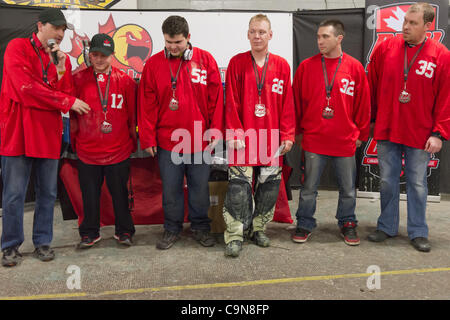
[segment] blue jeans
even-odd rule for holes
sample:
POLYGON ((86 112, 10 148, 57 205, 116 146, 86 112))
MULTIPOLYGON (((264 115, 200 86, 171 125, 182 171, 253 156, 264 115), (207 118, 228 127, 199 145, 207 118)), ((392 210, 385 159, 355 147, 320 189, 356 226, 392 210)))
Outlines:
POLYGON ((400 176, 402 169, 402 153, 404 153, 405 163, 404 169, 406 181, 407 205, 407 229, 409 238, 413 239, 417 237, 428 237, 428 227, 426 223, 426 206, 428 190, 427 185, 427 168, 431 155, 423 150, 406 146, 388 141, 378 141, 377 144, 381 181, 380 191, 381 213, 377 225, 377 229, 382 231, 391 236, 397 235, 399 226, 399 212, 400 176))
MULTIPOLYGON (((184 176, 186 176, 188 191, 188 218, 191 223, 191 230, 197 230, 210 231, 210 220, 208 216, 208 210, 210 205, 209 196, 209 184, 210 166, 204 163, 200 164, 194 164, 194 157, 198 160, 199 154, 184 154, 182 163, 176 164, 171 160, 172 152, 162 149, 158 147, 157 156, 163 188, 164 229, 177 234, 181 232, 184 219, 184 192, 183 188, 184 182, 184 176)), ((177 158, 180 155, 176 154, 177 158)))
POLYGON ((340 157, 321 155, 305 151, 305 180, 300 192, 299 206, 296 214, 297 220, 297 228, 302 228, 311 232, 316 226, 316 219, 313 217, 316 210, 316 206, 317 190, 323 170, 328 160, 331 160, 333 165, 336 176, 339 189, 339 196, 336 217, 340 228, 347 222, 352 222, 357 223, 355 214, 356 198, 355 180, 356 178, 356 168, 355 157, 340 157))
POLYGON ((45 245, 50 245, 53 235, 53 217, 55 200, 57 195, 57 187, 58 159, 52 159, 32 158, 24 156, 1 156, 2 170, 3 191, 2 210, 2 229, 1 250, 12 247, 19 247, 24 241, 23 221, 24 215, 24 204, 32 168, 34 163, 36 173, 35 180, 35 190, 36 196, 32 238, 35 248, 45 245))

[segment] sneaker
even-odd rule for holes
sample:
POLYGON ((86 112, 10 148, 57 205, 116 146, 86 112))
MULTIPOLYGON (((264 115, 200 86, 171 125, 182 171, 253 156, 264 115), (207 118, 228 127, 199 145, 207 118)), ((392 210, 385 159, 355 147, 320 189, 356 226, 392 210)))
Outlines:
POLYGON ((242 241, 237 240, 233 240, 226 245, 225 252, 225 256, 236 257, 238 257, 240 252, 242 249, 242 241))
POLYGON ((179 235, 175 233, 165 230, 162 238, 157 242, 156 247, 157 249, 164 250, 168 249, 173 246, 174 243, 179 239, 179 235))
POLYGON ((55 257, 54 251, 49 247, 50 246, 45 245, 35 249, 34 254, 38 259, 45 262, 53 260, 55 257))
POLYGON ((128 233, 124 233, 120 235, 114 235, 114 237, 118 242, 120 244, 127 246, 132 246, 133 243, 131 235, 128 233))
POLYGON ((199 242, 202 246, 206 247, 210 247, 214 246, 216 242, 214 237, 212 236, 211 235, 209 231, 201 230, 193 230, 194 239, 199 242))
POLYGON ((263 231, 257 231, 253 233, 252 239, 258 246, 265 247, 269 247, 270 245, 270 240, 267 236, 263 231))
POLYGON ((17 265, 20 261, 22 256, 19 252, 17 247, 11 247, 4 250, 3 249, 2 266, 7 267, 12 267, 17 265))
POLYGON ((83 236, 80 243, 79 243, 78 247, 81 249, 86 249, 92 247, 93 245, 101 240, 101 236, 98 236, 94 238, 92 238, 88 236, 83 236))
POLYGON ((297 228, 291 239, 295 242, 298 243, 303 243, 307 241, 310 237, 312 233, 309 231, 305 229, 301 228, 297 228))
POLYGON ((355 222, 346 222, 342 228, 341 229, 341 235, 344 239, 344 241, 347 245, 354 246, 359 245, 360 243, 360 239, 357 234, 356 230, 356 226, 355 222))

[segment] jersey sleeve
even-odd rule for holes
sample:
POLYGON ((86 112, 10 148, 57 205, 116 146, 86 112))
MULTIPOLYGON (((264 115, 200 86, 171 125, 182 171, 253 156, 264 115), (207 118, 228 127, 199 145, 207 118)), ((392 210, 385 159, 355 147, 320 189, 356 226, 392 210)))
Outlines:
POLYGON ((450 137, 450 94, 449 96, 450 88, 450 51, 443 48, 444 52, 440 56, 439 64, 436 69, 436 78, 433 84, 433 87, 435 99, 435 103, 433 111, 433 132, 439 132, 447 141, 450 137))
POLYGON ((241 95, 240 91, 242 87, 240 82, 241 80, 238 74, 238 68, 236 59, 232 59, 229 64, 227 69, 226 84, 225 94, 226 98, 225 119, 225 127, 229 132, 233 132, 234 137, 226 135, 226 140, 232 140, 236 139, 240 140, 244 140, 244 128, 240 119, 240 115, 242 114, 242 105, 240 99, 241 95))
POLYGON ((159 105, 156 81, 152 72, 151 71, 149 62, 144 66, 144 69, 139 86, 138 93, 138 129, 141 148, 144 149, 157 146, 156 135, 156 126, 158 115, 159 105))
MULTIPOLYGON (((34 61, 27 56, 28 51, 23 42, 16 41, 12 41, 5 51, 4 62, 4 70, 7 70, 8 77, 9 97, 13 100, 20 103, 27 108, 32 108, 50 111, 58 110, 65 113, 69 110, 75 101, 75 97, 71 96, 73 88, 71 84, 70 68, 58 83, 54 87, 43 82, 41 77, 33 71, 32 62, 34 61)), ((66 68, 68 63, 70 67, 70 61, 66 61, 66 68)))

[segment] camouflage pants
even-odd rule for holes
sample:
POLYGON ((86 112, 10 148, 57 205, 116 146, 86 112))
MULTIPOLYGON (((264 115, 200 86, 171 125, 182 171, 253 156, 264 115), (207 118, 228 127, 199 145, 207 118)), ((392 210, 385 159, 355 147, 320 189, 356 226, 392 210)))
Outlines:
POLYGON ((225 244, 235 240, 244 241, 244 232, 250 236, 256 231, 265 231, 266 224, 272 220, 279 191, 281 179, 282 168, 277 166, 269 167, 247 167, 237 166, 229 168, 229 182, 223 208, 223 214, 226 227, 224 234, 225 244), (253 198, 252 186, 254 169, 256 182, 254 197, 253 198))

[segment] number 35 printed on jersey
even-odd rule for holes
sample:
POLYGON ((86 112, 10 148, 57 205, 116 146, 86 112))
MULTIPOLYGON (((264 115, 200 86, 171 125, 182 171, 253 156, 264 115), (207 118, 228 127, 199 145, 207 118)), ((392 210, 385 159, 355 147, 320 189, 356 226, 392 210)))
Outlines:
POLYGON ((434 73, 434 69, 436 68, 436 64, 432 63, 433 62, 428 62, 424 60, 420 60, 418 63, 420 68, 416 69, 416 74, 425 76, 428 78, 432 78, 434 73))

